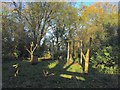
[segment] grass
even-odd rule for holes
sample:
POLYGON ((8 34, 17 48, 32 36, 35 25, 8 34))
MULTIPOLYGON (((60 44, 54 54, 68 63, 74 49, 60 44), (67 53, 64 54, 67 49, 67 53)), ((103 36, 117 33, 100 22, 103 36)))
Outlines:
POLYGON ((65 66, 65 62, 64 60, 54 61, 50 60, 46 61, 41 61, 36 65, 32 65, 28 62, 24 60, 25 61, 10 60, 12 61, 7 61, 3 62, 2 69, 2 77, 3 75, 2 82, 3 88, 13 88, 17 87, 26 88, 36 88, 34 87, 41 88, 102 88, 117 88, 118 86, 118 76, 116 75, 101 74, 95 71, 94 69, 90 68, 89 74, 88 75, 80 73, 77 72, 81 69, 80 65, 76 64, 76 63, 72 65, 67 69, 63 68, 64 64, 65 66), (17 77, 14 77, 14 68, 11 66, 15 64, 19 64, 20 68, 20 72, 18 73, 17 77), (48 72, 47 76, 44 75, 43 70, 45 70, 48 72), (73 68, 70 70, 73 70, 74 72, 69 71, 70 68, 73 68), (75 69, 76 71, 74 71, 75 69))
POLYGON ((72 78, 72 75, 62 74, 60 74, 61 77, 68 78, 72 78))
POLYGON ((82 66, 77 63, 75 63, 73 64, 66 70, 72 72, 83 73, 83 69, 82 66))
POLYGON ((48 68, 51 69, 53 68, 59 63, 57 59, 56 61, 53 62, 48 65, 48 68))

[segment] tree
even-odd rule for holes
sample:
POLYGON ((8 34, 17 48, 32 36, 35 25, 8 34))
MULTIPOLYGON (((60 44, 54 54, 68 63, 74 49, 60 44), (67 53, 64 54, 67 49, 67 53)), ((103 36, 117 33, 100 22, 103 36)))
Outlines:
POLYGON ((28 51, 30 55, 30 62, 34 62, 33 59, 34 61, 33 56, 34 58, 34 52, 37 47, 37 43, 35 47, 34 48, 34 43, 32 42, 30 46, 30 50, 26 49, 28 51))
POLYGON ((57 3, 53 3, 47 2, 49 3, 43 2, 39 2, 37 3, 27 3, 27 5, 28 9, 25 10, 26 18, 25 16, 26 20, 26 24, 27 24, 30 31, 33 36, 34 40, 34 42, 38 44, 39 46, 40 44, 42 39, 46 34, 48 30, 49 27, 50 29, 53 25, 52 26, 52 21, 56 16, 57 15, 53 15, 57 12, 56 7, 61 7, 61 3, 60 5, 57 3))

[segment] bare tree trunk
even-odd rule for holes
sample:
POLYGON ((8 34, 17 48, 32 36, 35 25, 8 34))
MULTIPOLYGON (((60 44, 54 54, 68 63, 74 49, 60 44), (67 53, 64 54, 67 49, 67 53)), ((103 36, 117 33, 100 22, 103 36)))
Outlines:
POLYGON ((31 56, 30 62, 34 61, 33 60, 33 53, 31 53, 30 58, 31 56))
POLYGON ((89 61, 89 54, 90 50, 88 49, 87 51, 85 63, 85 71, 84 69, 85 73, 88 73, 88 69, 89 61))
POLYGON ((25 49, 29 52, 30 56, 30 62, 33 62, 33 59, 34 55, 33 54, 36 48, 37 48, 37 43, 36 45, 33 49, 34 43, 32 42, 30 46, 31 46, 30 49, 31 50, 25 49))
POLYGON ((69 52, 70 56, 70 59, 68 60, 72 61, 72 42, 70 42, 70 54, 69 52))
POLYGON ((82 54, 85 61, 85 67, 84 72, 87 73, 88 73, 89 60, 89 57, 90 49, 88 49, 86 54, 86 58, 85 56, 82 52, 82 54))
POLYGON ((59 50, 58 40, 59 40, 57 35, 56 39, 57 47, 57 54, 59 50))
POLYGON ((68 48, 67 55, 67 61, 69 61, 69 52, 70 48, 69 43, 68 41, 68 46, 67 50, 68 48))
POLYGON ((78 40, 78 46, 77 44, 78 51, 78 55, 79 61, 78 61, 80 64, 80 42, 78 40))
POLYGON ((80 62, 82 66, 82 39, 81 41, 81 55, 80 62))
POLYGON ((54 60, 54 39, 52 42, 52 60, 54 60))
POLYGON ((75 41, 73 41, 73 59, 75 56, 75 52, 74 47, 75 49, 74 45, 75 47, 75 41))

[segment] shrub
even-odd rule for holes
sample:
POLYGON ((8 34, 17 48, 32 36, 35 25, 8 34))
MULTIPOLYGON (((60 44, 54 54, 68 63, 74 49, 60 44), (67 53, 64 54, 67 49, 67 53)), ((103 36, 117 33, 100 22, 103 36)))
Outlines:
POLYGON ((51 56, 50 52, 45 52, 47 53, 44 53, 43 57, 47 58, 51 58, 51 56))
POLYGON ((61 50, 61 51, 55 53, 54 56, 55 59, 60 59, 61 56, 62 58, 62 59, 67 57, 67 52, 65 50, 61 50))
POLYGON ((100 72, 108 74, 117 74, 118 72, 118 65, 117 65, 115 60, 116 58, 117 57, 113 54, 114 52, 113 51, 113 47, 111 46, 106 46, 100 49, 96 52, 94 54, 90 59, 91 63, 92 63, 92 67, 98 69, 99 71, 100 72))

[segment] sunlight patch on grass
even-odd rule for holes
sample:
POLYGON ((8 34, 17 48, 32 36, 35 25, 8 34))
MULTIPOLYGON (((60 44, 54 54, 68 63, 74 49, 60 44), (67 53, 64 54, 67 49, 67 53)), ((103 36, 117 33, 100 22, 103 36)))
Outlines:
POLYGON ((76 76, 76 79, 79 80, 85 81, 85 78, 83 77, 76 76))
POLYGON ((74 72, 83 73, 83 69, 82 66, 77 63, 75 63, 71 65, 67 70, 67 71, 74 72))
MULTIPOLYGON (((74 76, 66 74, 60 74, 60 77, 72 79, 70 78, 73 78, 74 76)), ((80 76, 75 76, 76 79, 78 80, 85 81, 85 78, 80 76)))
POLYGON ((24 60, 26 59, 22 60, 24 62, 30 62, 30 60, 24 60))
POLYGON ((73 61, 69 61, 62 67, 65 68, 71 64, 72 64, 73 61))
POLYGON ((57 59, 56 61, 49 64, 48 67, 50 69, 54 68, 54 66, 55 68, 58 63, 59 63, 57 59))
POLYGON ((72 77, 72 75, 62 74, 60 74, 60 77, 67 78, 71 79, 72 77))
POLYGON ((25 59, 28 61, 30 61, 30 58, 25 59))
POLYGON ((41 60, 41 58, 38 58, 39 63, 41 60))

